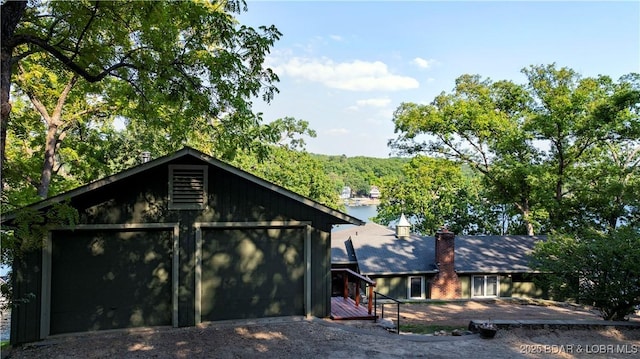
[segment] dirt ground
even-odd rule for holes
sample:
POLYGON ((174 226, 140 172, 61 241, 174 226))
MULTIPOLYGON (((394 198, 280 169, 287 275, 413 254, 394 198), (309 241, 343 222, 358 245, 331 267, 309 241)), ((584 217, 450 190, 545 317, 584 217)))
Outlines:
MULTIPOLYGON (((289 317, 262 320, 217 322, 190 328, 147 328, 58 336, 45 341, 13 349, 10 353, 2 353, 12 358, 289 358, 403 358, 414 357, 439 358, 640 358, 640 329, 619 329, 608 327, 601 330, 528 330, 522 329, 500 330, 494 339, 483 339, 476 335, 454 336, 432 336, 389 333, 373 322, 353 321, 338 322, 322 319, 307 320, 300 317, 289 317)), ((598 319, 597 313, 586 308, 566 305, 544 305, 529 303, 493 301, 489 302, 464 302, 435 305, 407 304, 402 306, 401 322, 458 326, 465 328, 471 319, 573 319, 577 320, 598 319)), ((394 317, 393 311, 389 305, 385 310, 385 316, 394 317)), ((640 322, 638 315, 629 319, 640 322)))

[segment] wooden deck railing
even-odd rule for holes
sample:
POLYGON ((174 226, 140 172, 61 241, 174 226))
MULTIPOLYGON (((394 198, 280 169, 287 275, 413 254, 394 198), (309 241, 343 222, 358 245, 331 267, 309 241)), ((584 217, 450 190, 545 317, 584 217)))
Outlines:
POLYGON ((356 285, 355 294, 355 299, 354 297, 356 308, 360 303, 360 284, 362 280, 369 285, 368 302, 368 314, 372 314, 373 304, 373 289, 376 284, 376 282, 354 271, 347 268, 332 268, 331 271, 334 272, 343 272, 343 298, 348 298, 349 294, 349 279, 352 278, 354 279, 356 285))

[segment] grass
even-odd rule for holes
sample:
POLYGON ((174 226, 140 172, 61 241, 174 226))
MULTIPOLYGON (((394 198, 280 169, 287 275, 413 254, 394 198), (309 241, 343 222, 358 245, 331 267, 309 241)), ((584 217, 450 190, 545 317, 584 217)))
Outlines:
POLYGON ((443 331, 450 332, 456 329, 465 330, 465 329, 458 326, 435 325, 413 324, 400 324, 400 332, 410 332, 416 334, 433 334, 436 332, 443 331))
POLYGON ((10 347, 10 342, 7 340, 3 341, 0 341, 0 351, 2 351, 10 347))

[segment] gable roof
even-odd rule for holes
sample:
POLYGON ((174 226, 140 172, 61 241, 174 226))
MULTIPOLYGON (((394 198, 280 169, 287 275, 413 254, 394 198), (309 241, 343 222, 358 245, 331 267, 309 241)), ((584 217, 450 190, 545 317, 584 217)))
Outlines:
MULTIPOLYGON (((334 259, 333 255, 340 252, 333 247, 344 246, 350 237, 358 266, 363 275, 379 275, 433 273, 438 271, 435 264, 435 238, 431 236, 420 236, 412 233, 408 238, 397 238, 393 229, 373 223, 367 223, 361 227, 350 228, 332 233, 332 263, 334 259)), ((532 271, 529 265, 529 255, 537 241, 545 240, 547 236, 455 236, 455 270, 459 273, 523 273, 532 271)))
POLYGON ((522 236, 457 236, 455 239, 455 263, 456 271, 462 273, 466 272, 483 273, 497 273, 501 272, 522 273, 533 271, 529 266, 530 254, 534 247, 536 242, 546 239, 546 236, 522 236))
MULTIPOLYGON (((176 152, 139 165, 80 187, 32 204, 26 207, 31 209, 40 210, 61 202, 125 179, 135 175, 184 157, 190 157, 195 158, 209 165, 214 166, 233 174, 257 185, 278 193, 293 200, 315 209, 332 217, 336 220, 335 224, 346 224, 363 225, 364 221, 337 210, 336 210, 270 182, 216 159, 190 147, 186 147, 176 152)), ((0 221, 1 223, 15 219, 15 212, 8 212, 0 221)))
POLYGON ((433 237, 421 237, 414 234, 407 238, 400 239, 396 237, 395 232, 387 227, 369 221, 363 227, 353 227, 332 233, 332 244, 344 243, 347 238, 351 240, 360 271, 364 275, 406 274, 436 272, 434 264, 435 252, 435 246, 433 237))

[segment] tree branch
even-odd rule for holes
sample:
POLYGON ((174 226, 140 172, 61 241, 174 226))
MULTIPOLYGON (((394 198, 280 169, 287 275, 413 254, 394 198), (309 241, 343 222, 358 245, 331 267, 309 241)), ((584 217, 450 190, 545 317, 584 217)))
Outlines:
POLYGON ((70 80, 66 85, 59 97, 52 116, 55 119, 60 119, 61 114, 65 103, 68 96, 71 90, 77 81, 78 79, 78 75, 74 74, 70 80))
MULTIPOLYGON (((135 70, 139 69, 135 65, 121 61, 105 69, 97 75, 90 74, 87 70, 71 60, 71 58, 64 54, 58 49, 39 37, 23 34, 14 37, 14 46, 22 44, 32 44, 37 46, 48 52, 57 59, 70 70, 82 77, 88 82, 93 83, 100 81, 109 75, 113 75, 112 72, 120 68, 130 68, 135 70)), ((123 60, 129 57, 133 50, 123 58, 123 60)))
MULTIPOLYGON (((51 122, 51 117, 48 112, 45 105, 41 102, 29 88, 28 86, 23 86, 23 90, 27 95, 30 100, 36 109, 40 114, 48 126, 51 122)), ((23 74, 25 73, 24 69, 20 64, 19 68, 19 72, 18 76, 21 81, 24 81, 23 74)))
POLYGON ((91 24, 95 18, 98 10, 99 3, 100 2, 96 1, 91 13, 91 15, 85 26, 82 31, 78 37, 78 38, 75 45, 75 50, 73 51, 73 55, 70 59, 70 61, 74 61, 79 52, 80 45, 84 36, 88 30, 91 24))

